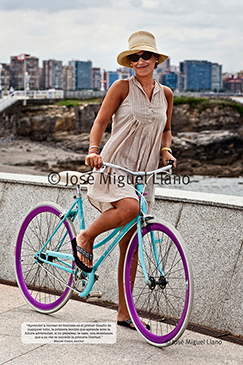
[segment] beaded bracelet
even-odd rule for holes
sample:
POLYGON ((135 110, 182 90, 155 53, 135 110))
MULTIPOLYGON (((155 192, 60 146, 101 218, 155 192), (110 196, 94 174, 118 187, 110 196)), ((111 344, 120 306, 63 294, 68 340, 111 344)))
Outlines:
POLYGON ((93 153, 99 155, 99 152, 95 151, 92 151, 88 153, 88 155, 93 154, 93 153))
POLYGON ((167 151, 171 153, 172 155, 172 151, 171 148, 166 147, 162 147, 164 148, 161 148, 161 153, 163 151, 167 151))

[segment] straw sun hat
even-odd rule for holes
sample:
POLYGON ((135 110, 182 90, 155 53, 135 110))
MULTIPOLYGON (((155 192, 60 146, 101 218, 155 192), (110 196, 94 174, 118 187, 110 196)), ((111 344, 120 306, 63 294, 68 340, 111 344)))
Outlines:
POLYGON ((150 33, 146 31, 137 31, 130 36, 128 40, 128 45, 129 49, 120 53, 117 58, 117 62, 121 65, 127 67, 132 68, 131 63, 131 62, 127 56, 137 53, 141 51, 149 51, 158 55, 159 57, 157 64, 157 65, 164 62, 165 61, 170 57, 166 55, 159 52, 156 45, 155 37, 150 33))

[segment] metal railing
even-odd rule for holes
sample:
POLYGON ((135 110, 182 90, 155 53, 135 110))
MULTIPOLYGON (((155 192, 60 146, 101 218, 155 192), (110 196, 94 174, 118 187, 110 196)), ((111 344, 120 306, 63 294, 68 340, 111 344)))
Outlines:
POLYGON ((64 98, 64 92, 63 90, 59 90, 52 89, 48 90, 37 90, 19 91, 15 91, 14 93, 17 97, 19 99, 62 99, 64 98))
POLYGON ((10 95, 4 97, 0 99, 0 112, 2 111, 13 104, 18 101, 18 99, 14 94, 10 94, 10 95))
POLYGON ((1 112, 19 100, 23 100, 25 102, 24 105, 26 105, 26 100, 33 99, 63 99, 64 97, 64 92, 65 91, 61 90, 49 89, 51 90, 38 90, 18 91, 14 91, 13 93, 6 96, 3 96, 3 98, 0 98, 0 112, 1 112))

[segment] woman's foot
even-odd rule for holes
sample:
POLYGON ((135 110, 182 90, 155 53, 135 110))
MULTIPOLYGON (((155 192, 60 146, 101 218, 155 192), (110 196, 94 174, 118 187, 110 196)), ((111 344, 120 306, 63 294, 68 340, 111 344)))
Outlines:
POLYGON ((76 263, 82 270, 89 272, 91 272, 92 268, 92 256, 93 244, 93 240, 89 238, 85 231, 83 229, 76 238, 72 240, 72 244, 76 263))
POLYGON ((121 326, 130 328, 131 329, 135 330, 135 326, 133 324, 131 319, 130 318, 125 321, 118 321, 117 319, 117 324, 121 326))
POLYGON ((135 327, 130 318, 130 316, 126 308, 123 310, 120 309, 121 305, 118 309, 117 320, 117 324, 122 326, 132 328, 130 329, 135 329, 135 327))
MULTIPOLYGON (((131 329, 136 329, 131 319, 128 314, 126 316, 124 313, 124 315, 118 311, 117 320, 117 324, 121 326, 127 327, 131 329)), ((147 324, 143 321, 141 321, 144 326, 149 330, 150 330, 150 325, 147 324)))

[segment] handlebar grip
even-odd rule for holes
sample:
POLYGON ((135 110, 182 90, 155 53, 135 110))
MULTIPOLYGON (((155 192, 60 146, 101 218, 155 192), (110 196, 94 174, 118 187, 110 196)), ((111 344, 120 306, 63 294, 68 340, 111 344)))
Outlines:
POLYGON ((171 165, 173 169, 175 160, 171 159, 166 161, 167 163, 167 165, 171 165))

